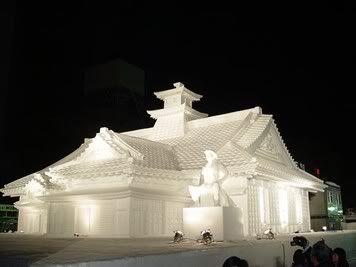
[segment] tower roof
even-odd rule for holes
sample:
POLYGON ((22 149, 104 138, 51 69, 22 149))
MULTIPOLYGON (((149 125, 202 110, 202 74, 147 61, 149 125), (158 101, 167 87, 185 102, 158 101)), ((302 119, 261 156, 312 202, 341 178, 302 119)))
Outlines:
POLYGON ((163 91, 158 92, 154 92, 154 93, 158 99, 164 100, 166 98, 175 95, 183 95, 187 98, 188 98, 192 101, 199 101, 202 96, 191 91, 185 87, 183 83, 179 82, 175 83, 174 84, 175 88, 163 91))

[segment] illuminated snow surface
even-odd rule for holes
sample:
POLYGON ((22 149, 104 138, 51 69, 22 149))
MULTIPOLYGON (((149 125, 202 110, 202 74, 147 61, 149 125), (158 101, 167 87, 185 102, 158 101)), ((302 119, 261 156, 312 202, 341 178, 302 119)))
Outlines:
MULTIPOLYGON (((238 256, 246 259, 251 266, 290 266, 293 253, 298 247, 290 247, 291 236, 277 236, 276 240, 258 240, 252 239, 233 242, 218 242, 208 246, 204 245, 193 240, 186 240, 180 243, 173 243, 171 239, 165 238, 114 239, 110 238, 48 238, 41 236, 13 234, 0 234, 0 266, 99 266, 209 266, 222 266, 224 261, 231 256, 238 256)), ((352 266, 356 266, 356 231, 338 231, 323 233, 303 233, 312 245, 322 237, 331 248, 344 247, 352 266)))

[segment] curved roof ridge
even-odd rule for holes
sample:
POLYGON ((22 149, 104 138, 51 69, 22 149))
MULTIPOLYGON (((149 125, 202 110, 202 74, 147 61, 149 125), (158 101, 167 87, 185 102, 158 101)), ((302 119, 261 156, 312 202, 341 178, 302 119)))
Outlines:
POLYGON ((186 125, 188 129, 192 129, 196 128, 205 127, 212 125, 215 125, 221 123, 225 123, 235 121, 240 121, 245 119, 250 113, 259 114, 263 111, 260 107, 255 107, 253 108, 222 114, 216 115, 205 118, 198 119, 190 121, 188 121, 186 125))
POLYGON ((93 139, 85 139, 84 143, 80 145, 77 149, 63 158, 44 168, 38 171, 32 173, 23 177, 16 179, 16 180, 4 185, 3 189, 7 189, 21 187, 25 185, 27 183, 33 178, 36 173, 40 174, 45 175, 48 170, 53 167, 64 164, 71 161, 76 158, 78 158, 81 154, 88 146, 92 141, 91 140, 93 139))
POLYGON ((272 161, 258 157, 259 166, 263 168, 266 168, 272 170, 276 172, 280 172, 287 173, 292 176, 296 176, 300 179, 303 179, 309 182, 313 182, 319 185, 323 185, 323 181, 312 175, 298 168, 291 168, 287 166, 283 166, 283 165, 277 162, 272 161))
POLYGON ((111 147, 116 151, 121 152, 122 148, 123 148, 129 151, 131 156, 132 156, 138 159, 143 159, 143 155, 137 150, 131 146, 126 142, 117 134, 113 131, 105 127, 104 127, 100 129, 100 133, 98 135, 111 147))
POLYGON ((272 126, 273 124, 275 131, 276 129, 277 137, 279 138, 280 142, 282 145, 291 163, 293 167, 297 168, 297 166, 293 157, 289 151, 289 150, 286 145, 281 135, 277 126, 273 117, 272 118, 272 126))
POLYGON ((242 136, 237 140, 237 144, 238 144, 245 149, 255 150, 254 149, 254 148, 265 135, 269 128, 270 123, 272 116, 270 115, 263 114, 259 114, 251 118, 249 126, 248 124, 245 131, 244 131, 242 136))
POLYGON ((145 138, 140 137, 127 134, 128 133, 125 132, 121 133, 114 133, 118 136, 125 138, 129 138, 133 140, 141 140, 139 141, 144 142, 152 144, 159 146, 166 147, 168 149, 174 149, 169 144, 163 143, 159 141, 156 141, 145 138))

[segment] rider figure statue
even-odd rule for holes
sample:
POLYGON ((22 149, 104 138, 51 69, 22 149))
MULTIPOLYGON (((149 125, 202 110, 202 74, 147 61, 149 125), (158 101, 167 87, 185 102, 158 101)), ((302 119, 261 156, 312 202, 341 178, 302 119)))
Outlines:
POLYGON ((189 191, 192 198, 195 203, 195 206, 202 207, 225 206, 236 206, 232 200, 222 188, 222 182, 228 177, 228 173, 224 166, 218 161, 218 158, 216 153, 210 150, 206 150, 205 153, 207 161, 206 165, 202 169, 199 186, 189 186, 189 191))

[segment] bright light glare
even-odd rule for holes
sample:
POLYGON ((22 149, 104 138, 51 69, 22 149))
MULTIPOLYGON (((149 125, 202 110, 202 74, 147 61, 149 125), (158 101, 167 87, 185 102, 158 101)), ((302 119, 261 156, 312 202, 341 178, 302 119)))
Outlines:
POLYGON ((287 225, 288 223, 288 201, 287 192, 283 190, 280 190, 279 193, 279 202, 280 216, 280 220, 282 225, 287 225))
POLYGON ((265 215, 264 198, 264 194, 263 189, 261 186, 259 189, 259 201, 260 217, 261 223, 265 223, 265 215))
POLYGON ((97 217, 98 213, 97 215, 98 210, 96 205, 92 204, 84 204, 80 205, 80 226, 79 226, 81 231, 85 232, 89 232, 95 227, 94 223, 95 224, 97 217))
POLYGON ((186 212, 184 219, 188 224, 199 225, 204 219, 200 212, 195 212, 194 209, 187 209, 186 212))
POLYGON ((298 224, 301 224, 303 222, 302 209, 302 204, 301 206, 302 201, 300 193, 296 193, 295 203, 296 205, 296 219, 298 224))

